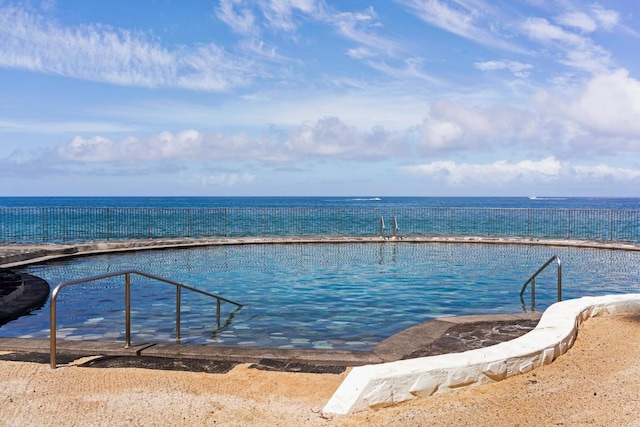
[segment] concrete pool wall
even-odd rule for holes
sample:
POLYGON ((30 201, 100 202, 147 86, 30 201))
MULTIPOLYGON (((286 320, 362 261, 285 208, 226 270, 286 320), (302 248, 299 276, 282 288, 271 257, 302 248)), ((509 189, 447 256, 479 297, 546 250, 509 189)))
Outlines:
POLYGON ((307 237, 257 237, 235 238, 198 238, 158 239, 67 243, 19 244, 0 244, 0 268, 8 268, 22 266, 46 261, 73 257, 107 253, 159 249, 213 246, 264 244, 341 243, 377 243, 389 241, 399 241, 409 243, 445 243, 510 244, 536 246, 548 246, 607 249, 633 251, 640 251, 640 243, 628 242, 517 238, 500 238, 476 236, 455 236, 447 237, 433 236, 387 237, 311 236, 307 237))
POLYGON ((381 406, 385 406, 462 387, 486 384, 502 380, 511 376, 528 372, 535 368, 548 364, 566 352, 573 344, 576 338, 579 325, 588 318, 605 314, 640 313, 640 294, 627 294, 596 297, 585 297, 555 303, 546 310, 536 328, 524 336, 486 348, 458 353, 356 367, 349 374, 324 408, 327 413, 346 414, 381 406))

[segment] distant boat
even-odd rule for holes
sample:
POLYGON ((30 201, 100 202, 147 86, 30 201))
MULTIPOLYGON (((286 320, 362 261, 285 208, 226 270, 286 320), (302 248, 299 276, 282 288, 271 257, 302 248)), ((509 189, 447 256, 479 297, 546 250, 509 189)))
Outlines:
POLYGON ((531 200, 535 200, 538 198, 535 196, 529 196, 529 199, 531 200))

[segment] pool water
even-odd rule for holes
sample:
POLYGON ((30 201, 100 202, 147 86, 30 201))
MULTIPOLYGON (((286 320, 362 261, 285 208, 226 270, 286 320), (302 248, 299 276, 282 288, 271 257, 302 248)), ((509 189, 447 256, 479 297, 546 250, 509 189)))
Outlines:
MULTIPOLYGON (((135 269, 202 289, 244 304, 240 310, 229 304, 222 304, 222 323, 229 322, 222 330, 216 330, 215 300, 190 292, 182 291, 182 343, 261 347, 369 350, 386 338, 415 324, 438 317, 477 314, 513 313, 522 311, 519 293, 523 283, 550 257, 557 254, 562 259, 564 298, 639 291, 640 253, 614 250, 507 245, 385 242, 381 243, 309 244, 267 244, 157 250, 83 257, 30 266, 23 271, 46 279, 53 287, 67 280, 130 269, 135 269)), ((58 297, 58 339, 124 341, 124 277, 118 277, 62 289, 58 297)), ((132 342, 173 342, 175 338, 175 287, 132 275, 132 342)), ((0 336, 49 338, 49 305, 0 328, 0 336)), ((551 265, 536 281, 537 311, 556 301, 556 269, 551 265)))

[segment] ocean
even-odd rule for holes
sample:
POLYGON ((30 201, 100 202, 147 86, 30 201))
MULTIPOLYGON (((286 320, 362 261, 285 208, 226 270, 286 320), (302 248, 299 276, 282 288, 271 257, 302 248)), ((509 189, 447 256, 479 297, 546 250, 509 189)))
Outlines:
POLYGON ((0 242, 52 242, 157 238, 279 236, 398 236, 434 235, 447 236, 475 236, 578 239, 591 240, 640 241, 640 198, 504 197, 329 197, 0 197, 0 242))
POLYGON ((640 198, 571 197, 546 197, 540 196, 524 197, 378 197, 374 196, 348 197, 320 196, 316 197, 0 197, 0 207, 88 207, 121 208, 269 208, 356 207, 390 208, 395 207, 456 207, 491 208, 535 208, 640 210, 640 198))

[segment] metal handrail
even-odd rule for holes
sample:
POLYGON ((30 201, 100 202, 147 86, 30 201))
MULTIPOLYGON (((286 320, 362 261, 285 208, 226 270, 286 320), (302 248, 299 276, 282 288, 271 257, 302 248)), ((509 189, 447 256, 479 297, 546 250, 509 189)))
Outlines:
POLYGON ((562 300, 562 264, 561 260, 558 255, 554 255, 535 272, 524 284, 520 292, 520 297, 524 311, 526 311, 526 306, 523 295, 528 284, 531 283, 531 311, 535 311, 535 280, 538 275, 550 265, 553 261, 557 261, 557 300, 558 302, 562 300))
POLYGON ((217 327, 220 328, 220 307, 222 301, 236 305, 239 310, 243 305, 226 298, 177 282, 135 270, 126 270, 117 272, 87 277, 69 281, 59 284, 53 291, 51 296, 50 311, 50 364, 52 369, 56 369, 56 317, 57 313, 56 306, 57 297, 60 291, 65 287, 118 276, 125 275, 125 349, 130 346, 131 330, 130 325, 131 317, 130 313, 131 309, 130 293, 131 281, 130 276, 133 274, 145 277, 175 286, 176 286, 176 341, 180 339, 181 288, 214 298, 217 300, 217 327))
MULTIPOLYGON (((397 216, 393 216, 392 221, 393 219, 392 226, 392 234, 393 238, 398 236, 398 221, 397 216)), ((379 223, 380 224, 379 229, 379 233, 381 237, 385 236, 384 232, 385 226, 384 216, 380 216, 379 223)))

